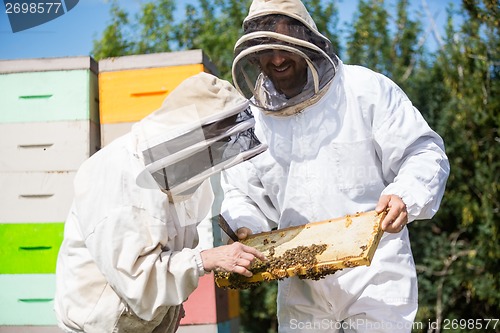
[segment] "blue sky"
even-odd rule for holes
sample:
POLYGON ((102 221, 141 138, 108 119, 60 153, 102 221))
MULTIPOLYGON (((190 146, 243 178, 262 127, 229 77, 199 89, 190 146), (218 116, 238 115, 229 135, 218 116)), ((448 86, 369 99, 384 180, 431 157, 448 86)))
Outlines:
MULTIPOLYGON (((80 0, 78 4, 70 11, 59 17, 42 25, 23 31, 13 33, 7 16, 4 3, 0 3, 0 59, 14 59, 52 57, 79 56, 90 55, 94 39, 99 39, 102 32, 110 20, 109 9, 109 1, 103 0, 80 0)), ((459 5, 460 0, 427 0, 430 11, 441 31, 446 18, 446 8, 449 3, 454 2, 456 9, 459 5)), ((358 1, 353 0, 342 0, 338 5, 341 22, 338 28, 343 28, 346 21, 351 23, 358 1)), ((119 5, 132 15, 139 10, 141 3, 146 2, 139 0, 121 0, 119 5)), ((415 11, 424 11, 421 0, 411 0, 412 6, 415 11)), ((429 47, 435 48, 436 44, 434 37, 430 34, 427 40, 429 47)), ((193 3, 193 0, 179 1, 178 8, 183 8, 186 2, 193 3)), ((395 1, 386 1, 390 4, 395 1)))

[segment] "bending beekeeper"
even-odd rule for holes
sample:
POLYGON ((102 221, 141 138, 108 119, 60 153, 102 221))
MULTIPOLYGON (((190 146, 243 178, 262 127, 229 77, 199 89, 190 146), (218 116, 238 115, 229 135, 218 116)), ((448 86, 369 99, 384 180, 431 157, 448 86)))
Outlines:
POLYGON ((410 332, 417 310, 417 278, 411 250, 407 223, 420 219, 431 219, 439 208, 450 169, 442 139, 430 127, 402 90, 387 77, 363 67, 344 65, 334 52, 331 42, 318 31, 312 18, 299 0, 254 0, 243 23, 244 35, 236 42, 233 66, 233 80, 236 86, 251 102, 256 121, 256 135, 270 147, 265 153, 223 173, 224 190, 223 215, 242 240, 249 234, 325 220, 374 209, 388 212, 381 225, 385 232, 370 266, 345 269, 318 281, 288 278, 278 282, 278 310, 279 332, 410 332))
POLYGON ((208 177, 263 152, 266 147, 259 142, 253 133, 254 119, 248 108, 249 103, 229 83, 209 74, 201 73, 187 79, 168 95, 161 108, 134 125, 131 132, 113 142, 95 154, 81 166, 74 181, 75 195, 73 204, 65 225, 65 232, 57 263, 55 309, 60 327, 66 332, 141 332, 170 333, 176 330, 183 312, 182 304, 197 287, 199 278, 208 272, 218 270, 252 276, 249 267, 254 258, 265 259, 261 253, 250 247, 237 243, 201 251, 195 249, 198 242, 197 224, 205 218, 211 209, 213 195, 208 177))

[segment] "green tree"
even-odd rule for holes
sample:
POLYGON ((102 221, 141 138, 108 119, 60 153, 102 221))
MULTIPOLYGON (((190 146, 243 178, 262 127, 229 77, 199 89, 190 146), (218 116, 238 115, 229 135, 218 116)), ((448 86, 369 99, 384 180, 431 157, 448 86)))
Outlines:
MULTIPOLYGON (((218 70, 221 77, 227 80, 231 80, 231 68, 233 57, 233 48, 242 31, 242 23, 248 12, 251 0, 199 0, 194 4, 185 4, 183 8, 177 8, 175 0, 148 1, 143 3, 140 11, 132 21, 128 18, 128 14, 119 8, 118 2, 114 0, 110 9, 111 22, 106 28, 101 38, 94 41, 94 46, 92 54, 97 60, 107 57, 132 54, 140 54, 195 49, 202 49, 212 61, 218 70), (179 14, 178 9, 183 15, 177 20, 179 14)), ((335 47, 340 50, 337 35, 338 12, 334 2, 329 2, 325 4, 319 0, 305 0, 305 4, 313 15, 320 31, 332 40, 335 47)))
POLYGON ((277 305, 276 301, 277 293, 277 284, 276 280, 271 282, 264 283, 249 289, 245 289, 240 291, 241 306, 242 310, 240 315, 241 323, 240 333, 276 333, 278 324, 276 315, 277 311, 277 305))
POLYGON ((175 37, 178 49, 200 49, 204 50, 219 71, 222 78, 231 81, 231 68, 233 56, 233 49, 236 42, 241 33, 241 27, 251 1, 215 0, 216 1, 200 0, 197 6, 189 5, 185 7, 185 15, 186 19, 179 23, 176 28, 175 37))
POLYGON ((171 23, 174 22, 174 13, 176 8, 174 0, 158 0, 158 1, 143 3, 140 14, 137 18, 136 31, 140 32, 134 44, 134 54, 147 54, 152 53, 167 52, 171 51, 171 40, 175 38, 174 33, 175 26, 171 23))
POLYGON ((358 3, 358 12, 355 18, 352 26, 352 30, 347 38, 347 55, 350 64, 356 64, 363 65, 387 75, 390 74, 391 64, 391 43, 388 28, 388 22, 389 16, 384 4, 384 0, 360 0, 358 3))
POLYGON ((422 31, 420 22, 409 18, 408 8, 409 4, 409 0, 402 0, 397 3, 397 9, 395 21, 395 33, 391 43, 390 57, 392 64, 392 75, 401 85, 405 84, 417 68, 418 70, 419 61, 424 51, 423 46, 425 39, 421 36, 422 31), (420 36, 421 41, 418 40, 420 36))
MULTIPOLYGON (((434 98, 433 120, 437 130, 444 138, 452 170, 441 209, 429 228, 423 223, 415 226, 414 248, 420 274, 420 307, 418 319, 424 322, 434 322, 444 324, 444 320, 498 318, 500 301, 498 268, 500 263, 500 250, 498 238, 500 204, 499 199, 500 154, 498 129, 500 125, 500 84, 499 80, 500 58, 500 21, 499 2, 490 0, 476 1, 463 1, 461 12, 463 24, 456 29, 450 16, 447 28, 447 39, 443 50, 439 52, 429 76, 443 85, 438 98, 434 98)), ((463 332, 484 331, 476 326, 455 329, 463 332)))
POLYGON ((424 51, 423 43, 418 40, 422 32, 420 21, 410 19, 408 12, 409 0, 399 0, 396 4, 395 19, 390 14, 384 0, 359 0, 358 5, 358 10, 347 36, 347 61, 351 64, 359 64, 380 72, 392 78, 406 90, 405 84, 411 85, 411 81, 407 82, 409 77, 418 69, 419 60, 424 51), (390 30, 395 31, 392 35, 390 30))
POLYGON ((131 53, 131 45, 125 32, 127 27, 129 24, 128 14, 121 9, 119 7, 116 0, 111 2, 110 11, 111 21, 103 32, 100 40, 94 40, 92 54, 96 60, 103 59, 101 58, 127 55, 131 53))
POLYGON ((338 27, 339 21, 339 15, 337 6, 335 1, 309 0, 302 0, 314 20, 319 31, 332 42, 333 47, 339 55, 342 51, 340 40, 340 31, 338 27))
POLYGON ((139 12, 132 21, 124 10, 120 8, 117 0, 112 0, 110 10, 111 22, 105 29, 99 40, 94 40, 92 54, 95 59, 99 60, 107 57, 111 57, 136 54, 143 54, 163 52, 168 52, 172 50, 172 40, 175 38, 173 29, 176 27, 172 23, 174 20, 175 4, 175 0, 165 0, 143 3, 139 12))

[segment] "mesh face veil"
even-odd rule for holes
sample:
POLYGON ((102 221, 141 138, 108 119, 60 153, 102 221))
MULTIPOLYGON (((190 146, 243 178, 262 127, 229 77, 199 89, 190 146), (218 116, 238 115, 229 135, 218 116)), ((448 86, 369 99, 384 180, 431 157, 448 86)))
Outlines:
POLYGON ((252 18, 244 22, 244 35, 236 42, 232 73, 236 88, 247 98, 251 99, 251 103, 265 111, 280 115, 298 112, 308 105, 312 104, 320 98, 334 77, 338 60, 334 53, 331 42, 314 29, 309 28, 299 20, 283 15, 272 14, 252 18))
POLYGON ((203 73, 192 79, 190 84, 179 86, 177 93, 172 92, 172 100, 166 100, 164 107, 175 106, 167 111, 160 109, 148 119, 142 120, 142 125, 135 129, 140 135, 142 155, 146 169, 137 177, 137 185, 147 188, 159 188, 171 197, 185 198, 193 193, 201 183, 212 175, 263 152, 267 147, 260 142, 254 134, 255 120, 249 108, 249 102, 245 99, 227 82, 203 73), (209 82, 204 82, 196 79, 207 78, 209 82), (222 88, 216 85, 224 84, 222 88), (182 93, 188 91, 187 95, 182 93))
POLYGON ((143 151, 144 158, 148 169, 156 182, 162 190, 176 194, 183 194, 190 189, 194 189, 202 182, 213 174, 237 164, 261 152, 263 148, 260 142, 254 134, 254 119, 249 109, 245 109, 239 113, 215 120, 210 123, 203 124, 200 128, 195 128, 169 140, 143 151))

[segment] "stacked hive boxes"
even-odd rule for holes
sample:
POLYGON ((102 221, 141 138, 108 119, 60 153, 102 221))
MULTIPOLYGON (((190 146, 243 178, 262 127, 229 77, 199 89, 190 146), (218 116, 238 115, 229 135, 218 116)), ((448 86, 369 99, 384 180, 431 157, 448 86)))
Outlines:
POLYGON ((73 178, 81 163, 96 151, 100 144, 98 110, 97 63, 90 57, 55 58, 0 61, 0 160, 0 324, 2 332, 31 332, 33 327, 52 326, 56 324, 53 308, 56 258, 63 235, 64 223, 70 207, 73 194, 73 178))
MULTIPOLYGON (((100 107, 101 139, 102 146, 108 145, 113 140, 129 131, 133 124, 160 107, 166 96, 183 80, 202 71, 217 74, 214 66, 207 58, 201 50, 188 51, 128 56, 105 59, 99 61, 99 85, 100 107)), ((225 333, 230 332, 238 332, 239 308, 238 292, 219 289, 215 284, 213 274, 202 277, 196 290, 185 304, 186 316, 181 322, 180 333, 209 332, 225 333)), ((207 219, 200 228, 200 242, 214 246, 214 238, 212 234, 211 221, 207 219)), ((216 215, 216 207, 212 215, 216 215)))
MULTIPOLYGON (((129 130, 134 123, 159 107, 168 93, 187 77, 203 71, 215 74, 215 69, 200 49, 190 51, 111 58, 100 61, 98 71, 96 62, 91 57, 80 57, 10 60, 0 61, 0 176, 0 312, 0 332, 45 333, 59 332, 53 310, 56 258, 63 236, 64 224, 73 196, 73 178, 81 163, 99 149, 129 130)), ((197 289, 185 304, 187 314, 181 323, 180 333, 239 332, 239 295, 237 291, 220 289, 215 286, 213 274, 202 277, 197 289)), ((200 227, 203 247, 219 245, 220 230, 212 230, 211 220, 207 219, 200 227)), ((219 191, 212 216, 217 214, 221 196, 219 191)))

